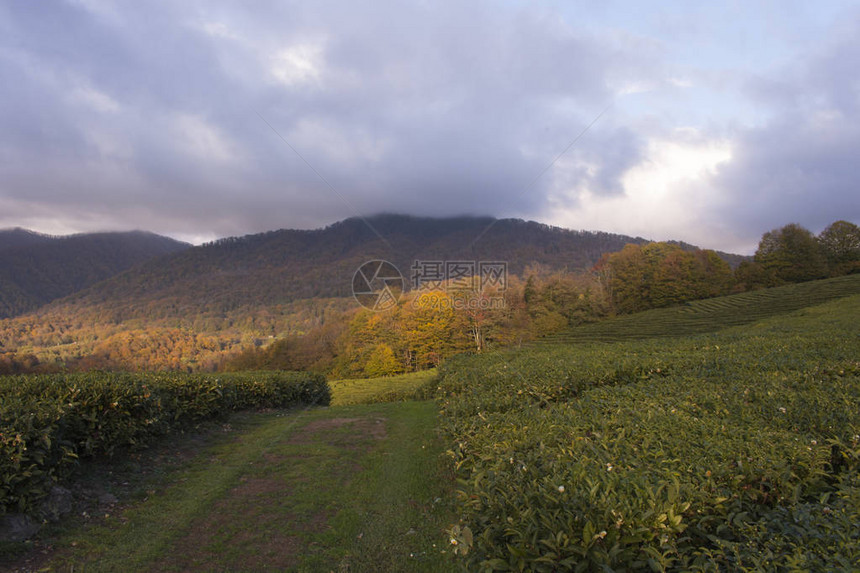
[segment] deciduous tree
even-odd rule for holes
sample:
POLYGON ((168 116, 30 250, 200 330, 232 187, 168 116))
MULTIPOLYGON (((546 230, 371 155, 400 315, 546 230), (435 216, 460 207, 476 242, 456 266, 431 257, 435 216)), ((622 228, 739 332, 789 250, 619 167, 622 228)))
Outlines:
POLYGON ((836 276, 860 271, 860 227, 843 219, 830 224, 818 237, 818 242, 829 267, 831 275, 836 276))
POLYGON ((781 228, 770 231, 763 235, 755 255, 755 261, 760 264, 772 283, 777 284, 784 282, 800 282, 822 278, 827 275, 827 267, 818 242, 812 233, 798 224, 791 223, 781 228))

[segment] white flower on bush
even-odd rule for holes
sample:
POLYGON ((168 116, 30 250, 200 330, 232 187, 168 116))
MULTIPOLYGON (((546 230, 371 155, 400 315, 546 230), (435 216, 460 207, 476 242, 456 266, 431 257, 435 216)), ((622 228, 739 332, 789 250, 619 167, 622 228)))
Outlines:
POLYGON ((559 485, 557 488, 560 493, 564 493, 565 489, 566 488, 562 485, 559 485))

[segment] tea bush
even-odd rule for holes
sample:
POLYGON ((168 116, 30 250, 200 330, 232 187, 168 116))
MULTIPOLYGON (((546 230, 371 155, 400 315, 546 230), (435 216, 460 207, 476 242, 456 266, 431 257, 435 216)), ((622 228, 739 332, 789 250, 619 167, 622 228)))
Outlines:
POLYGON ((133 374, 98 373, 0 377, 0 514, 7 511, 28 512, 49 491, 52 484, 67 475, 80 457, 112 454, 117 448, 140 447, 154 438, 207 419, 219 417, 236 410, 259 408, 280 408, 303 404, 329 405, 331 391, 322 375, 290 372, 252 372, 234 374, 200 375, 173 373, 133 374))
POLYGON ((451 444, 450 455, 460 481, 461 522, 452 531, 452 544, 470 569, 552 571, 661 570, 849 570, 860 565, 860 478, 860 297, 855 296, 743 327, 691 338, 533 347, 515 352, 458 358, 441 369, 439 394, 443 428, 451 444))

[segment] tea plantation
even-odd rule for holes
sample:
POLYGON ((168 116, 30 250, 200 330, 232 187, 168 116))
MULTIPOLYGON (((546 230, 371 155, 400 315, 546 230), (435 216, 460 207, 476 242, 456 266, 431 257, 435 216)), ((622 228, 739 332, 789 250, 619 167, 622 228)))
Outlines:
POLYGON ((186 469, 165 476, 161 493, 129 504, 122 515, 61 535, 49 566, 77 570, 188 570, 191 558, 233 569, 265 569, 247 565, 281 557, 301 570, 633 571, 860 571, 860 275, 691 303, 590 325, 519 350, 453 358, 437 371, 370 380, 325 381, 324 377, 301 373, 245 373, 218 375, 97 373, 0 378, 0 512, 30 512, 53 484, 72 474, 78 459, 132 449, 183 428, 239 410, 314 405, 333 407, 237 415, 239 435, 203 448, 186 469), (190 544, 197 523, 215 522, 228 514, 230 537, 214 537, 210 545, 190 544), (244 486, 274 483, 273 494, 247 503, 244 486), (274 544, 274 535, 305 540, 306 545, 274 544), (247 531, 257 531, 256 545, 247 543, 247 531), (435 393, 438 402, 415 402, 429 396, 435 393), (440 426, 444 447, 431 427, 440 426))
POLYGON ((0 512, 30 512, 56 481, 68 476, 79 458, 108 454, 117 449, 141 446, 156 438, 203 420, 225 415, 233 411, 266 407, 283 408, 306 404, 329 405, 330 388, 322 375, 287 372, 264 372, 218 375, 195 375, 175 373, 149 374, 94 373, 0 377, 0 512))
MULTIPOLYGON (((860 569, 860 345, 860 296, 852 296, 743 326, 691 337, 535 346, 517 351, 449 360, 440 373, 441 424, 451 446, 449 453, 459 478, 460 522, 450 530, 451 544, 469 570, 592 571, 646 570, 699 571, 844 571, 860 569)), ((649 315, 665 317, 657 332, 670 335, 675 324, 665 314, 741 315, 739 299, 731 297, 636 316, 641 326, 649 315)), ((739 295, 784 309, 815 296, 814 290, 789 302, 776 291, 739 295)))
POLYGON ((693 301, 680 306, 652 310, 585 325, 540 339, 540 343, 571 343, 601 341, 610 342, 658 337, 687 335, 711 332, 731 326, 745 325, 767 318, 787 313, 849 295, 860 294, 860 273, 836 278, 789 285, 715 298, 693 301))

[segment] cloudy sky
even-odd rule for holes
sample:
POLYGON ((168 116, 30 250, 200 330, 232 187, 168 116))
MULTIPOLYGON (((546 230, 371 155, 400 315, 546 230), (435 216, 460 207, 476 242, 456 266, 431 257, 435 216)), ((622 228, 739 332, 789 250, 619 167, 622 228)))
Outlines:
POLYGON ((354 215, 393 212, 440 216, 468 213, 532 219, 569 228, 617 232, 655 239, 679 239, 706 247, 750 253, 764 231, 795 221, 816 232, 839 218, 860 223, 860 10, 855 1, 619 2, 411 0, 341 0, 232 2, 184 0, 180 2, 83 0, 33 2, 12 0, 0 4, 0 228, 19 226, 57 234, 98 230, 146 229, 195 242, 286 227, 315 228, 354 215))

